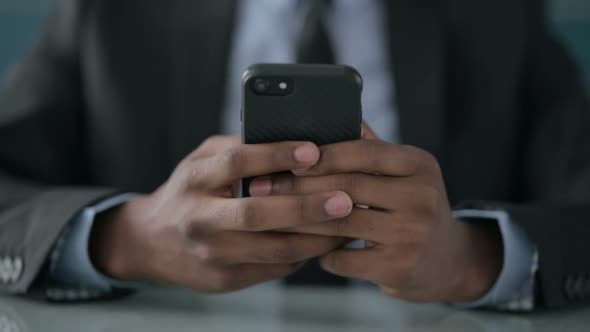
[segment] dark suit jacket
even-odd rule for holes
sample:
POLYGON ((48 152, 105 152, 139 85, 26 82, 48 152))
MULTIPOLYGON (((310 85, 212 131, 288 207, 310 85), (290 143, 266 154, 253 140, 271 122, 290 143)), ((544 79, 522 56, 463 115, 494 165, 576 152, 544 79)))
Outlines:
MULTIPOLYGON (((232 38, 235 2, 231 0, 202 1, 160 0, 62 0, 37 45, 5 81, 0 92, 0 257, 23 257, 24 272, 18 281, 1 284, 0 290, 19 294, 30 290, 61 230, 82 207, 116 191, 152 191, 168 177, 177 162, 209 136, 219 132, 229 49, 232 38)), ((590 108, 574 64, 547 27, 541 0, 387 0, 393 65, 402 141, 432 151, 442 166, 452 205, 491 209, 505 209, 539 247, 540 265, 537 282, 539 304, 551 306, 579 303, 590 297, 590 108)))

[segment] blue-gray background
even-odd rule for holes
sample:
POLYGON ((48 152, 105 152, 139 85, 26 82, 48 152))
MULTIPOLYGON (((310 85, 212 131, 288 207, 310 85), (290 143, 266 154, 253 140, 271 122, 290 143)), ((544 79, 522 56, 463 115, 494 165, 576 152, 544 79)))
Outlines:
MULTIPOLYGON (((43 18, 51 6, 52 0, 0 0, 0 76, 11 66, 15 63, 36 37, 43 18)), ((553 0, 551 13, 555 31, 561 35, 577 60, 586 77, 586 82, 590 82, 590 0, 553 0)))

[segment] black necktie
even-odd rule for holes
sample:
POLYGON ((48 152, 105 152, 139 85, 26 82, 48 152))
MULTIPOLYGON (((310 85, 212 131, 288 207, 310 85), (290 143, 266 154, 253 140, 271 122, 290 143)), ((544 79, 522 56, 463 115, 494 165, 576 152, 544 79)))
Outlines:
POLYGON ((331 6, 331 0, 300 0, 299 7, 304 10, 307 10, 303 27, 297 44, 296 57, 298 63, 332 64, 335 61, 331 43, 326 28, 325 19, 331 6))
MULTIPOLYGON (((297 63, 329 64, 334 63, 334 56, 328 35, 326 30, 325 21, 326 13, 330 8, 330 0, 303 0, 300 4, 304 9, 308 9, 301 35, 297 45, 297 63)), ((286 278, 286 284, 290 286, 304 285, 307 286, 343 286, 347 284, 347 279, 339 277, 324 271, 320 266, 318 259, 312 259, 300 269, 286 278)))

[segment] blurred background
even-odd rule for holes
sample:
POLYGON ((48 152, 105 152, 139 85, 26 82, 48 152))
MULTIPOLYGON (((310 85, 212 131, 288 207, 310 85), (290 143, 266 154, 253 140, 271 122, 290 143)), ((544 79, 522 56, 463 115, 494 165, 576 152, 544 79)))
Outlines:
MULTIPOLYGON (((22 55, 36 36, 41 23, 54 0, 0 0, 0 76, 22 55)), ((554 29, 563 39, 577 60, 579 65, 585 76, 587 84, 590 90, 590 44, 590 0, 551 0, 551 18, 554 29)))

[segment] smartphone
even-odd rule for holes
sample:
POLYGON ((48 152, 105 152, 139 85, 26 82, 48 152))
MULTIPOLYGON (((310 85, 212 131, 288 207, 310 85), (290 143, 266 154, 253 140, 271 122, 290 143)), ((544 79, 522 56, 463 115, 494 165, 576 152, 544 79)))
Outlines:
MULTIPOLYGON (((241 112, 242 128, 242 139, 244 144, 257 144, 284 141, 310 141, 320 146, 345 141, 359 139, 361 134, 362 110, 361 104, 362 82, 361 75, 352 67, 340 65, 276 64, 257 64, 248 68, 242 78, 242 108, 241 112)), ((243 179, 242 184, 242 197, 248 197, 251 179, 243 179)))

